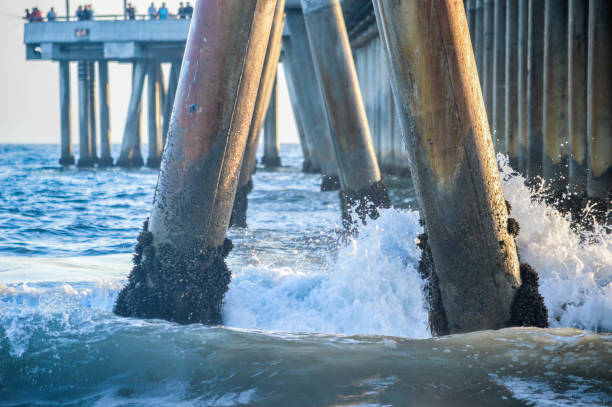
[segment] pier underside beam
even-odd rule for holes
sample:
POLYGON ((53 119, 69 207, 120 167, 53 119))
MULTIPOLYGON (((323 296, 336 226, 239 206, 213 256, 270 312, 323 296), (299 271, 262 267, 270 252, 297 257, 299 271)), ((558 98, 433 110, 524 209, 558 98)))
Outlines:
POLYGON ((147 62, 143 60, 133 63, 132 89, 121 148, 120 155, 116 163, 117 166, 128 167, 140 167, 144 164, 141 152, 141 141, 140 126, 142 107, 142 102, 141 102, 145 78, 147 70, 147 62))
POLYGON ((61 136, 61 151, 59 163, 64 166, 69 166, 75 164, 72 148, 71 115, 70 110, 71 106, 70 87, 70 65, 69 61, 61 61, 59 65, 60 81, 60 114, 61 136))
POLYGON ((568 1, 546 0, 545 7, 544 61, 543 122, 543 176, 548 182, 551 188, 551 199, 557 201, 567 192, 569 143, 568 114, 568 1))
POLYGON ((98 162, 99 167, 113 166, 113 160, 111 154, 111 140, 110 117, 109 113, 110 109, 109 102, 109 91, 108 68, 108 63, 104 60, 98 61, 99 91, 100 121, 100 158, 98 162))
POLYGON ((119 294, 114 310, 117 315, 150 318, 159 318, 182 323, 221 324, 221 306, 231 275, 224 260, 231 249, 231 243, 226 237, 248 133, 250 126, 277 0, 199 0, 196 5, 188 39, 169 131, 150 219, 141 234, 136 249, 135 264, 126 287, 119 294))
POLYGON ((410 159, 411 171, 439 284, 443 323, 434 326, 438 334, 507 327, 513 317, 511 311, 517 290, 521 284, 518 258, 513 237, 508 231, 508 216, 494 154, 485 107, 479 86, 475 60, 470 42, 466 17, 462 2, 454 0, 376 0, 374 4, 379 30, 385 43, 391 66, 395 100, 410 159))
MULTIPOLYGON (((235 199, 230 220, 230 226, 247 227, 248 195, 253 188, 252 177, 256 167, 256 156, 262 127, 266 119, 266 114, 272 104, 276 104, 276 82, 277 72, 282 46, 282 36, 284 27, 285 5, 285 0, 277 0, 274 18, 270 34, 255 103, 245 150, 242 161, 235 199)), ((278 162, 280 165, 280 156, 278 162)))
POLYGON ((344 226, 349 229, 354 228, 359 218, 364 223, 368 218, 375 219, 379 216, 378 208, 390 207, 390 202, 386 188, 382 179, 374 149, 348 36, 339 0, 302 0, 302 7, 315 68, 325 101, 333 135, 332 139, 336 160, 340 173, 342 218, 344 226))
POLYGON ((590 0, 589 5, 588 70, 587 99, 587 120, 588 146, 587 159, 588 171, 587 194, 591 201, 597 203, 600 221, 608 224, 612 224, 612 215, 610 211, 610 203, 612 199, 612 78, 610 74, 612 67, 612 51, 610 45, 612 41, 612 4, 606 0, 590 0))

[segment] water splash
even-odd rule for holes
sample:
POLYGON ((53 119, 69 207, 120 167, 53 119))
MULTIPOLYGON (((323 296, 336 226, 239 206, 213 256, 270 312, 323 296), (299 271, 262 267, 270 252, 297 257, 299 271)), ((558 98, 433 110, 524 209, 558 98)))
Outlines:
POLYGON ((499 155, 498 159, 500 167, 505 198, 512 204, 512 216, 518 220, 521 228, 517 243, 522 261, 529 263, 537 270, 540 277, 540 289, 549 310, 549 321, 552 326, 560 327, 565 326, 583 329, 612 331, 612 235, 603 226, 595 224, 592 231, 577 231, 573 229, 569 216, 565 216, 544 202, 546 192, 545 187, 532 190, 525 185, 525 179, 511 169, 505 156, 499 155))

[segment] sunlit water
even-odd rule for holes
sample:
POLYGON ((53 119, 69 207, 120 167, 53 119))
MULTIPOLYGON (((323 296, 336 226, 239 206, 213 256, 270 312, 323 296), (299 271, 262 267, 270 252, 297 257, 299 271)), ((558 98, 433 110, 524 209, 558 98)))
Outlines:
POLYGON ((550 312, 551 330, 516 328, 431 339, 427 326, 427 313, 416 268, 420 254, 414 242, 421 229, 409 180, 387 177, 395 207, 362 229, 360 236, 346 245, 337 244, 339 217, 337 192, 319 192, 320 176, 300 173, 301 159, 298 145, 282 145, 283 168, 273 172, 259 168, 249 202, 249 228, 230 231, 235 247, 228 260, 234 276, 224 304, 225 327, 181 326, 161 321, 146 321, 118 318, 111 313, 113 302, 128 273, 135 238, 150 209, 157 171, 147 169, 61 170, 56 163, 58 146, 0 146, 0 405, 145 406, 165 405, 354 406, 387 405, 455 405, 612 406, 612 323, 612 242, 601 228, 588 235, 572 232, 569 221, 542 203, 532 200, 529 191, 507 166, 503 166, 504 190, 522 230, 517 240, 522 260, 531 263, 540 273, 541 289, 550 312))

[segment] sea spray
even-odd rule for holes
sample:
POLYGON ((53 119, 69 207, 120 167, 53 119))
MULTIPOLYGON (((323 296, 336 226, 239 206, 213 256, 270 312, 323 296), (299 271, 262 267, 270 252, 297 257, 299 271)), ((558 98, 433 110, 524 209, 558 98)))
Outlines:
POLYGON ((517 219, 521 227, 517 242, 522 261, 531 264, 540 276, 540 289, 549 311, 549 321, 552 327, 568 326, 583 329, 612 331, 612 235, 606 227, 595 223, 592 231, 575 231, 568 215, 563 215, 545 202, 545 190, 528 188, 523 177, 511 169, 505 156, 498 155, 505 198, 512 204, 512 216, 517 219))

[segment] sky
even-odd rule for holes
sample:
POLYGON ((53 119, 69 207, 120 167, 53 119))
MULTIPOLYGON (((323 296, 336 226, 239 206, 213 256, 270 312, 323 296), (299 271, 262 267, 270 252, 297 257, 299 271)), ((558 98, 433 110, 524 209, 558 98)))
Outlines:
MULTIPOLYGON (((26 61, 23 40, 24 21, 20 19, 26 8, 39 7, 45 14, 52 5, 60 16, 65 15, 65 0, 0 0, 0 49, 2 49, 2 60, 0 64, 0 143, 49 143, 58 144, 60 139, 59 108, 59 63, 46 61, 26 61)), ((121 143, 131 86, 131 66, 127 64, 109 63, 109 72, 112 143, 121 143)), ((281 63, 279 73, 279 138, 281 142, 299 142, 281 63)), ((88 0, 82 1, 70 0, 71 15, 79 4, 92 4, 96 14, 122 14, 123 0, 88 0)), ((72 143, 78 142, 78 107, 76 102, 78 98, 76 78, 76 63, 71 63, 72 143)), ((144 13, 150 4, 149 0, 132 0, 139 13, 144 13)), ((166 3, 171 12, 176 12, 180 0, 167 0, 166 3)), ((147 122, 143 114, 143 142, 146 142, 147 122)), ((142 111, 147 112, 145 100, 142 111)), ((156 5, 162 4, 156 0, 156 5)))

